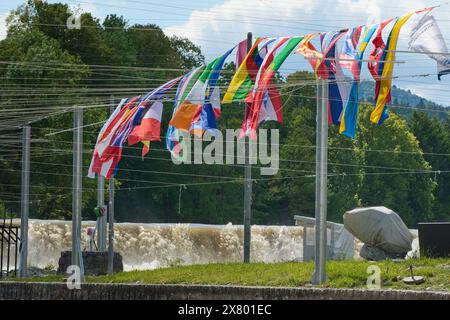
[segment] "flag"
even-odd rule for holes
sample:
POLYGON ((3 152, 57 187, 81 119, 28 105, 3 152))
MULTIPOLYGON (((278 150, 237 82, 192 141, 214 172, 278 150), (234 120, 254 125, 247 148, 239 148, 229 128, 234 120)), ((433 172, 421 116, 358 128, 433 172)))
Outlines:
POLYGON ((189 131, 195 115, 200 113, 202 107, 205 102, 205 98, 207 93, 208 85, 208 81, 212 74, 214 67, 220 58, 216 58, 203 69, 196 80, 189 92, 182 99, 181 103, 177 109, 169 123, 172 126, 180 130, 189 131))
POLYGON ((94 177, 95 179, 95 174, 98 174, 109 179, 113 173, 117 165, 117 158, 113 157, 112 157, 105 161, 102 161, 99 156, 96 150, 94 153, 89 169, 88 177, 93 179, 94 177))
MULTIPOLYGON (((172 114, 172 118, 173 117, 181 104, 182 101, 186 96, 197 80, 204 68, 205 67, 198 67, 185 75, 180 82, 179 86, 178 86, 174 101, 174 109, 172 114)), ((178 129, 177 129, 169 124, 166 136, 166 146, 173 156, 178 156, 178 143, 179 145, 178 136, 178 129)))
POLYGON ((338 56, 337 41, 345 35, 344 31, 333 32, 335 31, 324 34, 321 34, 321 44, 322 52, 327 52, 324 56, 325 58, 322 63, 321 72, 325 75, 328 82, 328 123, 340 124, 342 115, 348 96, 348 85, 340 65, 336 60, 337 56, 338 56))
MULTIPOLYGON (((95 174, 98 173, 103 172, 103 177, 107 174, 112 164, 112 161, 108 161, 108 163, 102 163, 99 156, 98 152, 95 148, 88 172, 88 178, 95 178, 95 174)), ((96 144, 105 137, 106 130, 111 131, 111 125, 114 121, 118 122, 117 121, 118 116, 121 111, 123 106, 127 101, 129 99, 122 99, 119 104, 114 111, 110 116, 103 126, 98 135, 96 144)))
POLYGON ((132 124, 133 128, 138 125, 141 121, 144 114, 147 109, 150 102, 158 100, 164 98, 166 92, 174 87, 182 78, 182 75, 165 83, 159 87, 151 91, 141 98, 136 113, 133 118, 132 124))
POLYGON ((339 62, 340 66, 348 70, 352 73, 354 79, 359 81, 360 77, 360 71, 358 57, 358 44, 360 40, 361 36, 361 32, 364 26, 360 26, 349 30, 347 32, 344 39, 344 43, 341 52, 339 56, 340 61, 339 62))
POLYGON ((318 65, 321 61, 319 60, 323 58, 323 54, 318 51, 311 42, 312 40, 316 35, 317 34, 309 34, 304 37, 302 41, 300 42, 299 47, 294 53, 296 54, 300 54, 304 56, 310 64, 317 78, 317 69, 318 65))
POLYGON ((267 46, 271 43, 275 41, 275 38, 257 38, 255 43, 246 56, 233 77, 227 90, 223 98, 222 103, 230 103, 244 100, 252 89, 259 69, 264 58, 267 52, 267 46))
POLYGON ((394 67, 394 63, 396 55, 395 52, 397 46, 399 34, 403 26, 414 13, 413 11, 396 20, 394 25, 391 31, 384 51, 381 56, 382 63, 379 64, 378 69, 378 75, 382 75, 379 79, 379 84, 376 89, 375 109, 372 112, 370 118, 371 122, 380 125, 388 116, 386 105, 391 102, 391 94, 392 78, 394 67))
POLYGON ((160 101, 155 101, 145 114, 140 124, 133 129, 128 138, 128 144, 133 145, 141 141, 144 145, 142 152, 142 158, 149 152, 150 141, 161 141, 160 134, 161 120, 163 108, 163 103, 160 101))
POLYGON ((325 64, 325 57, 329 55, 330 51, 334 51, 337 41, 344 35, 341 30, 337 33, 333 32, 327 33, 329 34, 320 33, 321 51, 317 50, 311 42, 312 40, 317 34, 310 34, 304 37, 295 53, 303 55, 308 60, 314 71, 316 78, 321 79, 328 79, 328 69, 325 64), (331 41, 325 41, 331 37, 331 41))
POLYGON ((205 102, 201 108, 194 115, 192 120, 190 129, 193 134, 201 137, 206 130, 217 129, 217 120, 221 117, 220 98, 220 88, 216 86, 212 89, 212 93, 206 98, 205 102))
MULTIPOLYGON (((273 84, 268 86, 267 90, 265 91, 262 106, 259 112, 258 125, 263 122, 275 121, 281 124, 283 121, 282 102, 281 97, 277 88, 273 84)), ((239 138, 240 139, 251 134, 253 110, 254 105, 250 97, 245 103, 246 106, 244 119, 242 124, 241 131, 239 138)), ((256 137, 253 133, 252 138, 256 137)))
POLYGON ((205 104, 211 104, 216 116, 220 116, 220 104, 217 104, 217 89, 215 87, 224 63, 226 59, 236 47, 233 47, 223 55, 215 59, 205 67, 204 71, 200 75, 190 91, 181 103, 181 104, 170 121, 170 125, 180 130, 189 131, 193 122, 198 122, 202 113, 202 109, 205 104), (216 95, 214 100, 210 100, 214 93, 216 95))
POLYGON ((447 47, 440 29, 433 15, 427 13, 422 16, 418 16, 415 20, 409 36, 409 49, 416 52, 426 53, 431 58, 437 61, 437 69, 438 79, 441 80, 442 75, 450 74, 450 56, 447 47))
MULTIPOLYGON (((372 42, 374 44, 374 48, 369 57, 368 68, 371 74, 375 81, 375 86, 374 99, 375 103, 378 99, 381 82, 383 70, 385 63, 386 44, 382 37, 382 31, 390 22, 395 19, 391 18, 381 23, 378 27, 377 32, 372 42)), ((391 100, 390 92, 386 98, 388 102, 391 100)), ((386 64, 390 64, 389 62, 386 64)))
POLYGON ((237 46, 236 57, 235 59, 236 69, 236 72, 242 64, 247 54, 247 39, 243 39, 237 46))
POLYGON ((347 102, 344 108, 340 125, 339 132, 351 138, 355 138, 358 115, 359 93, 360 76, 363 56, 368 44, 377 28, 377 25, 373 25, 368 27, 364 27, 364 32, 361 34, 363 27, 357 27, 348 31, 340 57, 342 59, 354 60, 348 62, 340 61, 341 66, 349 70, 352 74, 353 80, 347 102))
POLYGON ((270 121, 276 121, 279 123, 283 122, 282 104, 281 97, 276 87, 272 86, 271 85, 265 93, 263 102, 262 107, 260 111, 259 118, 259 123, 270 121))
MULTIPOLYGON (((374 79, 375 80, 375 84, 374 101, 377 101, 378 94, 381 81, 382 72, 384 64, 383 57, 384 51, 385 53, 386 44, 383 39, 382 34, 383 31, 390 22, 394 20, 391 18, 386 20, 379 24, 374 38, 372 41, 374 48, 370 54, 369 58, 368 67, 369 71, 374 79)), ((390 101, 390 96, 388 98, 390 101)))
POLYGON ((125 136, 124 140, 127 140, 129 145, 133 145, 139 142, 143 142, 142 158, 149 152, 150 145, 150 141, 160 141, 160 131, 163 106, 161 101, 164 97, 168 90, 172 89, 183 77, 178 77, 167 82, 155 89, 151 91, 142 98, 132 119, 131 124, 125 136))
POLYGON ((108 158, 110 154, 115 154, 112 150, 112 145, 118 135, 122 133, 126 125, 135 111, 135 103, 141 98, 138 96, 127 100, 122 109, 118 112, 116 116, 112 118, 110 116, 111 122, 110 120, 108 127, 104 131, 102 135, 98 140, 95 147, 97 151, 100 158, 104 160, 108 158))
MULTIPOLYGON (((260 112, 264 102, 265 98, 269 97, 269 93, 265 94, 267 90, 273 90, 274 86, 273 81, 274 76, 291 52, 296 48, 303 38, 301 37, 283 37, 276 42, 264 59, 258 72, 253 91, 253 94, 247 98, 248 102, 252 103, 251 114, 250 127, 248 127, 248 121, 244 120, 243 127, 246 134, 250 134, 251 139, 256 139, 256 131, 257 127, 261 121, 260 116, 260 112), (277 54, 277 50, 283 46, 283 48, 277 54)), ((281 104, 277 107, 281 110, 281 104)))
POLYGON ((379 85, 376 89, 375 109, 371 112, 370 120, 374 123, 379 125, 383 123, 383 121, 389 117, 386 106, 391 100, 392 77, 394 68, 394 63, 396 56, 396 50, 399 36, 401 29, 413 14, 417 14, 430 11, 436 7, 430 7, 419 11, 411 12, 398 19, 391 30, 386 47, 382 55, 382 61, 378 68, 378 75, 381 75, 379 85))
MULTIPOLYGON (((149 115, 149 118, 158 118, 158 106, 154 105, 153 113, 145 113, 148 107, 149 101, 161 99, 167 91, 175 85, 182 78, 180 77, 166 83, 142 97, 135 97, 131 99, 122 100, 119 105, 110 117, 101 130, 98 137, 90 167, 88 176, 94 178, 96 173, 104 176, 108 179, 116 174, 121 157, 124 144, 127 140, 132 132, 136 132, 131 139, 136 143, 142 140, 144 143, 143 155, 147 154, 149 146, 148 139, 153 139, 156 129, 155 124, 151 121, 146 120, 142 123, 142 114, 149 115)), ((158 131, 157 135, 159 136, 159 126, 158 131)), ((159 114, 159 122, 161 117, 159 114)))
POLYGON ((314 71, 317 79, 324 79, 328 80, 328 97, 323 97, 323 99, 328 99, 328 119, 329 123, 339 124, 343 113, 345 102, 348 98, 348 86, 345 82, 345 78, 341 68, 340 64, 336 63, 337 51, 337 43, 345 34, 349 30, 343 30, 335 32, 320 33, 320 51, 310 42, 317 34, 312 34, 305 36, 295 53, 303 55, 308 60, 314 71))
POLYGON ((96 173, 106 177, 108 179, 115 174, 121 155, 121 148, 117 148, 117 141, 123 139, 124 133, 132 118, 136 109, 134 106, 139 97, 135 97, 131 99, 123 99, 119 105, 102 128, 98 137, 93 156, 89 170, 88 177, 94 178, 96 173))
MULTIPOLYGON (((223 99, 223 103, 229 103, 235 101, 240 101, 251 96, 251 92, 255 83, 258 72, 268 52, 268 46, 276 40, 275 38, 258 38, 244 59, 234 76, 223 99)), ((269 86, 271 90, 267 90, 264 95, 263 108, 261 108, 261 121, 268 121, 272 120, 281 122, 282 118, 281 99, 277 89, 273 86, 269 86)), ((242 128, 241 137, 244 136, 251 121, 252 107, 252 103, 246 103, 245 115, 242 128)))

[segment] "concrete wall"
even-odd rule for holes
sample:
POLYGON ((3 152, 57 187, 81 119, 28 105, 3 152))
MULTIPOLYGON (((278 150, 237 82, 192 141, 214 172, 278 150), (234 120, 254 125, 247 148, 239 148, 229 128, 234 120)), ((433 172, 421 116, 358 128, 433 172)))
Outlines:
POLYGON ((150 285, 128 284, 83 284, 80 290, 69 290, 65 283, 37 283, 15 282, 0 282, 0 299, 15 299, 64 300, 71 299, 88 300, 103 300, 108 299, 131 300, 159 300, 176 299, 181 300, 204 299, 230 299, 245 300, 249 299, 262 300, 290 299, 297 300, 322 299, 337 299, 364 300, 371 299, 378 300, 382 299, 395 300, 426 300, 431 299, 450 300, 450 292, 399 291, 395 290, 383 291, 375 291, 351 289, 292 288, 250 287, 224 286, 190 285, 150 285))

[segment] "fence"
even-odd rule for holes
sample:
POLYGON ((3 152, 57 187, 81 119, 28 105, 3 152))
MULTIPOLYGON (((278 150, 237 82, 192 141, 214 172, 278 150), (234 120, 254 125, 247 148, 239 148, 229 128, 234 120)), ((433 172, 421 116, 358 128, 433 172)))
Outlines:
POLYGON ((18 257, 20 241, 19 234, 20 225, 13 222, 12 215, 8 218, 6 210, 4 210, 2 219, 0 222, 0 278, 7 277, 14 273, 15 277, 17 275, 18 257))

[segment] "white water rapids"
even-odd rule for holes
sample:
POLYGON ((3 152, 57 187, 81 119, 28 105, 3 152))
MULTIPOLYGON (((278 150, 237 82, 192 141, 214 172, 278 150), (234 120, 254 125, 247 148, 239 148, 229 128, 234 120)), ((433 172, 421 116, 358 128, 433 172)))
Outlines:
MULTIPOLYGON (((118 223, 115 226, 115 250, 123 256, 124 270, 143 269, 152 269, 177 265, 182 265, 229 262, 242 262, 242 226, 234 225, 159 224, 118 223)), ((255 262, 273 262, 301 260, 303 250, 302 237, 303 231, 301 227, 287 226, 252 226, 251 259, 255 262)), ((57 267, 61 251, 71 250, 71 221, 58 221, 30 220, 29 227, 28 261, 30 266, 42 268, 50 266, 57 267)), ((83 222, 82 233, 82 248, 85 248, 85 240, 86 228, 95 226, 95 222, 83 222)))
MULTIPOLYGON (((241 262, 243 258, 243 233, 242 226, 229 224, 224 225, 176 224, 116 223, 114 249, 123 256, 124 271, 152 269, 182 265, 241 262)), ((71 221, 30 219, 29 224, 28 265, 33 267, 57 269, 61 251, 71 250, 72 242, 71 221)), ((252 262, 263 262, 267 263, 289 261, 302 261, 303 255, 303 228, 295 226, 252 226, 251 258, 252 262)), ((86 228, 96 226, 94 221, 85 221, 82 225, 82 249, 86 247, 86 228)), ((354 258, 358 259, 362 243, 355 238, 354 258)), ((412 254, 418 251, 417 230, 411 230, 414 237, 412 254)), ((3 256, 3 270, 6 270, 7 258, 7 249, 4 241, 3 256)), ((308 244, 314 243, 314 230, 308 228, 308 244)), ((14 269, 14 258, 15 246, 11 247, 10 270, 14 269)), ((14 219, 13 224, 20 224, 20 219, 14 219)))

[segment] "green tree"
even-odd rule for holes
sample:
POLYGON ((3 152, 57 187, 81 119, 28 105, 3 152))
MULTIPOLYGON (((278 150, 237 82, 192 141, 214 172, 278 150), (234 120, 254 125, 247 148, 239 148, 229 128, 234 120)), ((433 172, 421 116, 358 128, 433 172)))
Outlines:
MULTIPOLYGON (((45 138, 45 134, 52 132, 63 124, 71 127, 71 114, 64 114, 51 119, 45 119, 49 115, 41 111, 56 112, 51 109, 62 111, 64 107, 69 108, 73 101, 73 89, 79 89, 80 80, 89 76, 89 68, 77 57, 71 55, 65 50, 61 49, 57 41, 34 29, 15 30, 0 45, 0 59, 9 62, 6 67, 0 71, 4 80, 3 85, 13 87, 16 94, 6 93, 2 96, 0 107, 13 115, 17 111, 25 117, 29 116, 26 112, 19 111, 25 107, 29 107, 30 120, 34 118, 33 114, 38 113, 44 119, 32 125, 33 136, 41 138, 34 141, 32 145, 33 149, 31 167, 31 216, 42 218, 69 218, 71 213, 71 197, 70 190, 72 169, 70 159, 66 157, 62 163, 60 150, 71 148, 66 142, 70 135, 60 135, 52 139, 45 138), (76 69, 60 68, 65 65, 76 66, 76 69), (24 97, 30 102, 16 103, 16 101, 23 101, 24 97)), ((14 182, 17 186, 8 189, 19 195, 20 175, 8 173, 2 175, 2 181, 14 182)), ((20 151, 16 150, 14 160, 10 158, 5 167, 14 170, 20 170, 20 151)), ((91 201, 95 193, 88 191, 93 184, 86 181, 84 198, 85 202, 91 201)), ((82 97, 76 96, 82 102, 82 97)))
MULTIPOLYGON (((267 199, 265 208, 273 213, 271 219, 280 223, 292 223, 293 215, 297 214, 310 216, 314 216, 315 196, 315 158, 316 128, 316 92, 315 81, 311 73, 303 72, 297 72, 287 78, 285 89, 282 93, 284 98, 283 106, 285 123, 281 130, 280 165, 280 171, 273 181, 268 184, 269 192, 264 193, 264 199, 267 199)), ((341 217, 344 212, 357 206, 359 202, 357 197, 358 187, 360 182, 359 169, 358 165, 361 160, 359 153, 354 150, 355 142, 345 137, 338 135, 336 127, 330 126, 329 133, 329 169, 330 173, 328 189, 329 193, 328 216, 330 220, 341 222, 341 217)))
MULTIPOLYGON (((71 105, 88 105, 84 113, 84 130, 85 152, 83 162, 86 171, 90 161, 90 154, 103 120, 108 117, 111 92, 115 95, 115 99, 141 94, 183 73, 183 69, 189 68, 203 60, 200 49, 187 39, 166 37, 160 28, 154 25, 130 25, 122 16, 110 15, 102 22, 88 13, 81 14, 81 29, 67 29, 66 21, 73 13, 66 4, 58 3, 49 4, 45 1, 30 0, 12 13, 8 19, 8 33, 6 39, 0 42, 0 59, 7 62, 1 73, 3 85, 13 88, 18 95, 3 92, 0 106, 4 110, 16 107, 14 102, 24 100, 23 92, 27 93, 26 100, 30 105, 29 117, 35 121, 37 112, 44 115, 42 120, 33 124, 32 162, 32 216, 40 218, 69 218, 71 213, 72 131, 66 131, 72 127, 71 105), (53 135, 47 135, 59 131, 64 131, 53 135)), ((171 171, 170 160, 162 144, 155 143, 151 146, 155 157, 163 160, 147 158, 143 163, 135 148, 125 150, 119 175, 116 207, 118 220, 131 220, 135 217, 144 221, 180 221, 184 218, 177 216, 178 191, 177 184, 191 182, 179 177, 157 174, 171 171), (130 213, 129 209, 129 200, 134 200, 138 210, 130 213), (166 183, 174 184, 172 188, 161 188, 166 183), (151 185, 150 189, 141 187, 151 185)), ((84 218, 93 218, 92 209, 95 205, 96 191, 96 180, 84 178, 83 213, 84 218)), ((20 170, 20 153, 18 149, 2 159, 9 170, 20 170)), ((11 181, 11 184, 21 185, 16 171, 5 171, 1 173, 2 181, 11 181)), ((171 113, 172 103, 165 103, 165 120, 171 113)), ((5 192, 19 193, 18 187, 10 186, 5 192)))
POLYGON ((410 128, 419 141, 420 146, 424 153, 424 157, 430 164, 433 170, 437 171, 444 171, 441 174, 435 174, 434 178, 437 185, 435 192, 435 201, 433 209, 435 218, 441 220, 450 220, 450 182, 448 178, 448 174, 444 172, 450 170, 450 131, 447 124, 434 118, 429 117, 426 113, 420 112, 415 112, 410 119, 410 128))
POLYGON ((417 139, 409 129, 405 121, 391 111, 390 117, 380 126, 373 125, 370 120, 371 107, 363 106, 361 112, 359 122, 359 132, 357 140, 358 147, 365 153, 364 158, 365 169, 360 194, 362 205, 367 206, 385 206, 395 210, 410 227, 418 222, 432 220, 434 216, 433 209, 433 192, 435 185, 431 175, 426 172, 432 168, 424 158, 417 139))

